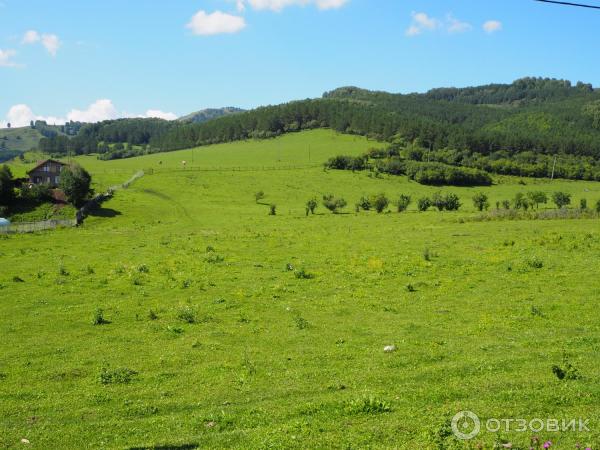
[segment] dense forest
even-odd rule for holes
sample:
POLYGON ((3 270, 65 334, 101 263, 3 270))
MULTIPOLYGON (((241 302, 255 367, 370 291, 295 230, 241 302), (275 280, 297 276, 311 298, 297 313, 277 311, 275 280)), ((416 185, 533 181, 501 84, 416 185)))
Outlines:
POLYGON ((581 82, 574 85, 565 80, 525 78, 510 84, 497 84, 459 89, 453 88, 435 89, 424 94, 393 94, 346 87, 325 93, 322 98, 299 101, 242 112, 201 123, 169 122, 157 119, 128 119, 83 126, 76 137, 57 136, 45 139, 40 143, 40 149, 53 154, 101 152, 106 159, 149 152, 168 151, 203 145, 253 138, 268 138, 305 129, 328 127, 343 133, 357 134, 399 145, 426 156, 427 161, 471 167, 491 172, 529 176, 549 176, 553 168, 557 177, 580 179, 600 179, 600 92, 581 82), (114 150, 112 144, 124 142, 141 147, 126 153, 114 150))

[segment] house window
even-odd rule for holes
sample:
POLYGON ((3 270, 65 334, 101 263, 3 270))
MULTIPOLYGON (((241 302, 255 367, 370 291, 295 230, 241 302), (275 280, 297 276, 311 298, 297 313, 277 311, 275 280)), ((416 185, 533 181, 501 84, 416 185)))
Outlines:
POLYGON ((59 178, 57 175, 55 178, 55 184, 57 184, 58 186, 59 182, 59 178))
POLYGON ((46 165, 43 167, 43 171, 45 172, 49 172, 49 167, 50 166, 46 165))

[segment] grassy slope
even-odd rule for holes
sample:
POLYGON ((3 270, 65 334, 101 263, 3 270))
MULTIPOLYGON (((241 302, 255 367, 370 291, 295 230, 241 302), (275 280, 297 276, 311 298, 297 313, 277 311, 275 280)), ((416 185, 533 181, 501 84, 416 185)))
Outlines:
MULTIPOLYGON (((141 446, 199 444, 204 448, 357 447, 436 448, 430 435, 443 429, 443 421, 462 409, 471 409, 485 418, 590 417, 593 434, 551 436, 563 448, 573 448, 576 441, 598 443, 599 362, 600 334, 596 311, 600 290, 595 264, 600 245, 597 220, 461 223, 456 219, 472 214, 471 189, 453 189, 465 200, 465 213, 353 214, 304 216, 304 202, 311 196, 333 191, 353 203, 363 194, 384 191, 394 196, 404 191, 417 196, 434 191, 399 178, 371 179, 365 175, 315 169, 254 172, 166 171, 192 159, 189 151, 111 162, 81 158, 102 186, 121 181, 137 169, 160 166, 164 171, 148 175, 104 205, 103 217, 92 217, 83 228, 0 239, 0 374, 0 447, 16 447, 23 436, 40 448, 125 448, 141 446), (393 411, 382 414, 353 414, 345 403, 371 394, 388 402, 393 411), (104 386, 97 381, 102 366, 131 368, 139 373, 130 384, 104 386), (550 366, 561 363, 563 349, 584 377, 579 381, 558 382, 550 366), (268 207, 253 202, 253 193, 261 189, 278 205, 279 216, 267 217, 268 207), (177 319, 178 309, 189 305, 197 311, 198 324, 186 324, 177 319), (314 280, 300 280, 285 270, 287 262, 315 274, 314 280), (112 324, 94 327, 90 321, 95 308, 102 307, 112 324), (222 263, 207 262, 207 245, 224 258, 222 263), (545 263, 541 269, 530 268, 525 262, 534 255, 545 263), (397 353, 383 354, 383 345, 397 344, 397 353), (427 262, 422 255, 427 246, 436 256, 427 262), (532 315, 534 305, 544 316, 532 315), (159 318, 148 319, 151 308, 159 318), (19 275, 26 283, 11 281, 19 275), (146 264, 148 273, 137 270, 146 264)), ((194 162, 199 166, 276 165, 281 150, 282 163, 306 164, 302 151, 310 142, 313 162, 338 153, 359 153, 371 144, 361 139, 318 131, 265 142, 237 143, 195 150, 194 162)), ((560 188, 595 201, 600 197, 599 183, 560 183, 535 186, 549 192, 560 188)), ((503 184, 487 189, 493 201, 533 188, 507 178, 503 184)), ((523 447, 531 435, 518 432, 507 437, 523 447)), ((480 439, 489 449, 495 436, 486 434, 480 439)))
POLYGON ((36 130, 29 127, 21 127, 23 128, 4 129, 0 129, 0 140, 7 136, 7 140, 5 141, 7 150, 14 150, 23 152, 28 151, 33 148, 37 148, 38 143, 43 136, 36 130))

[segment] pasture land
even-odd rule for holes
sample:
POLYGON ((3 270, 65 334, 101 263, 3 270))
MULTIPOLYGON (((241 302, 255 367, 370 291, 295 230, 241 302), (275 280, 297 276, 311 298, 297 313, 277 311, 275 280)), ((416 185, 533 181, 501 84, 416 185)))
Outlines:
POLYGON ((528 448, 533 434, 553 441, 561 450, 600 443, 600 323, 598 319, 600 234, 599 220, 498 221, 472 222, 463 219, 476 215, 471 199, 475 192, 486 192, 492 204, 530 190, 570 192, 576 205, 582 197, 592 206, 600 197, 600 183, 505 179, 488 188, 443 188, 460 196, 464 207, 458 212, 416 212, 415 199, 437 191, 397 177, 372 178, 366 173, 324 171, 322 167, 281 168, 316 165, 337 154, 358 154, 377 143, 321 130, 260 142, 243 142, 103 163, 92 156, 76 158, 94 175, 97 190, 122 182, 141 169, 149 173, 106 203, 82 228, 0 238, 0 448, 18 448, 25 437, 33 448, 368 448, 434 449, 457 448, 492 448, 497 441, 513 443, 513 448, 528 448), (486 433, 467 443, 455 441, 449 427, 451 418, 460 410, 475 411, 482 419, 589 418, 590 433, 516 432, 486 433), (360 196, 382 192, 394 199, 403 193, 414 197, 407 213, 353 212, 360 196), (330 214, 320 205, 316 215, 305 217, 305 201, 330 193, 343 197, 350 203, 343 214, 330 214), (553 366, 578 375, 559 380, 553 366), (253 195, 262 189, 267 197, 257 204, 253 195), (277 216, 269 216, 269 204, 277 204, 277 216), (396 352, 384 353, 386 345, 396 345, 396 352))

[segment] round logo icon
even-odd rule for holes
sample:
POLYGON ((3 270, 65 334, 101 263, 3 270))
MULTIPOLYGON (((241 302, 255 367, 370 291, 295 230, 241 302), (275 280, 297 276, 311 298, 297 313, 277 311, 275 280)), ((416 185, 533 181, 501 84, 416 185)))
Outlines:
POLYGON ((479 417, 474 413, 470 411, 461 411, 454 416, 451 423, 451 427, 454 434, 459 440, 469 440, 475 438, 480 433, 481 425, 479 417))

